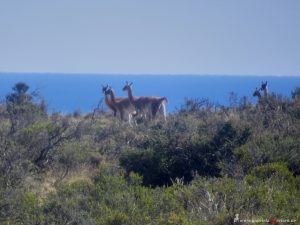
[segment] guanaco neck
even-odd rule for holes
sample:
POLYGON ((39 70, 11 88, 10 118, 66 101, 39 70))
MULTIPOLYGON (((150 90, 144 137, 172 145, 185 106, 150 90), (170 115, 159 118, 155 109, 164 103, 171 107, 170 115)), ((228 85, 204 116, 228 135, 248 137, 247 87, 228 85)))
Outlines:
POLYGON ((110 99, 109 101, 108 95, 105 95, 105 103, 111 108, 113 108, 113 104, 112 106, 110 99))
POLYGON ((116 104, 115 97, 113 90, 112 89, 109 93, 111 98, 112 103, 115 104, 116 104))
POLYGON ((130 86, 127 88, 129 101, 133 104, 134 104, 134 98, 132 93, 132 89, 130 86))
POLYGON ((117 113, 117 107, 113 104, 112 100, 109 99, 108 95, 105 95, 105 101, 108 107, 113 111, 114 115, 115 117, 117 113))

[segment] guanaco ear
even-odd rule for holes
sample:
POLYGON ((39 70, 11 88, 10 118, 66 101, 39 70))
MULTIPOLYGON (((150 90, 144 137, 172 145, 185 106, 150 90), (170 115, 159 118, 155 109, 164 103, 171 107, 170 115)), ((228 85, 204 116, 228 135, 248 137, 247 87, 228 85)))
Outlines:
POLYGON ((128 85, 130 86, 134 83, 132 82, 128 85))

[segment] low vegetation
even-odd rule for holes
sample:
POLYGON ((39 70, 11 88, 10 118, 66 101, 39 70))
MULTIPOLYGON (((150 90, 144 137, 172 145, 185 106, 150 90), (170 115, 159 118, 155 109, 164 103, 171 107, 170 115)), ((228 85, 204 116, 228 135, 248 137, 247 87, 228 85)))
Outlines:
POLYGON ((48 114, 45 101, 34 93, 29 93, 29 87, 24 83, 17 83, 0 104, 0 224, 57 224, 142 225, 170 225, 233 224, 238 215, 239 220, 286 219, 300 221, 300 107, 299 88, 293 90, 291 100, 273 93, 267 97, 262 97, 256 105, 251 104, 245 96, 239 101, 232 93, 230 106, 216 106, 204 99, 186 99, 185 103, 179 110, 168 115, 167 121, 139 121, 138 125, 132 127, 115 117, 111 113, 98 110, 84 115, 78 111, 68 115, 57 113, 48 114))

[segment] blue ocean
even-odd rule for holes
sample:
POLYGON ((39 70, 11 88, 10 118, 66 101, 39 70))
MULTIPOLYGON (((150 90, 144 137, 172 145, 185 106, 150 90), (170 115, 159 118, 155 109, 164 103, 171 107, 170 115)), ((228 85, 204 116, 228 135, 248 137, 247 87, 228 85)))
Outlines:
POLYGON ((133 82, 133 94, 136 96, 165 96, 168 98, 167 111, 172 112, 178 110, 184 103, 186 98, 206 98, 212 103, 225 106, 229 104, 230 93, 235 93, 238 98, 245 96, 254 103, 258 100, 252 95, 256 87, 259 87, 262 81, 268 81, 269 93, 274 92, 290 98, 293 90, 300 85, 300 76, 296 77, 259 76, 201 75, 136 75, 82 74, 48 74, 26 73, 0 73, 0 101, 4 101, 6 95, 12 92, 12 88, 14 84, 21 81, 27 83, 30 87, 29 92, 38 91, 41 96, 46 100, 49 112, 53 112, 70 113, 76 110, 83 112, 91 112, 96 108, 100 100, 104 97, 101 91, 101 85, 111 85, 115 91, 116 96, 127 96, 127 92, 121 91, 126 81, 133 82))

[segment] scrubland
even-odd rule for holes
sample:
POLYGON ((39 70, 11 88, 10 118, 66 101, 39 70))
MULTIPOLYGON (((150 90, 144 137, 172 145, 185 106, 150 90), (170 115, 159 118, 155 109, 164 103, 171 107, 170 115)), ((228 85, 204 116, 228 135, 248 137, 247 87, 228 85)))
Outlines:
POLYGON ((229 106, 217 106, 204 99, 186 99, 185 103, 176 111, 168 114, 167 121, 160 120, 148 121, 141 118, 137 121, 138 125, 132 126, 100 108, 86 115, 78 111, 70 114, 54 113, 47 113, 47 105, 43 99, 35 93, 30 93, 27 85, 19 82, 3 99, 0 105, 0 224, 46 224, 155 225, 248 224, 246 223, 233 223, 238 213, 239 220, 248 219, 283 219, 296 220, 295 224, 300 224, 300 105, 299 88, 293 91, 291 99, 273 93, 266 97, 262 97, 256 105, 251 104, 246 97, 239 99, 232 97, 229 106))

